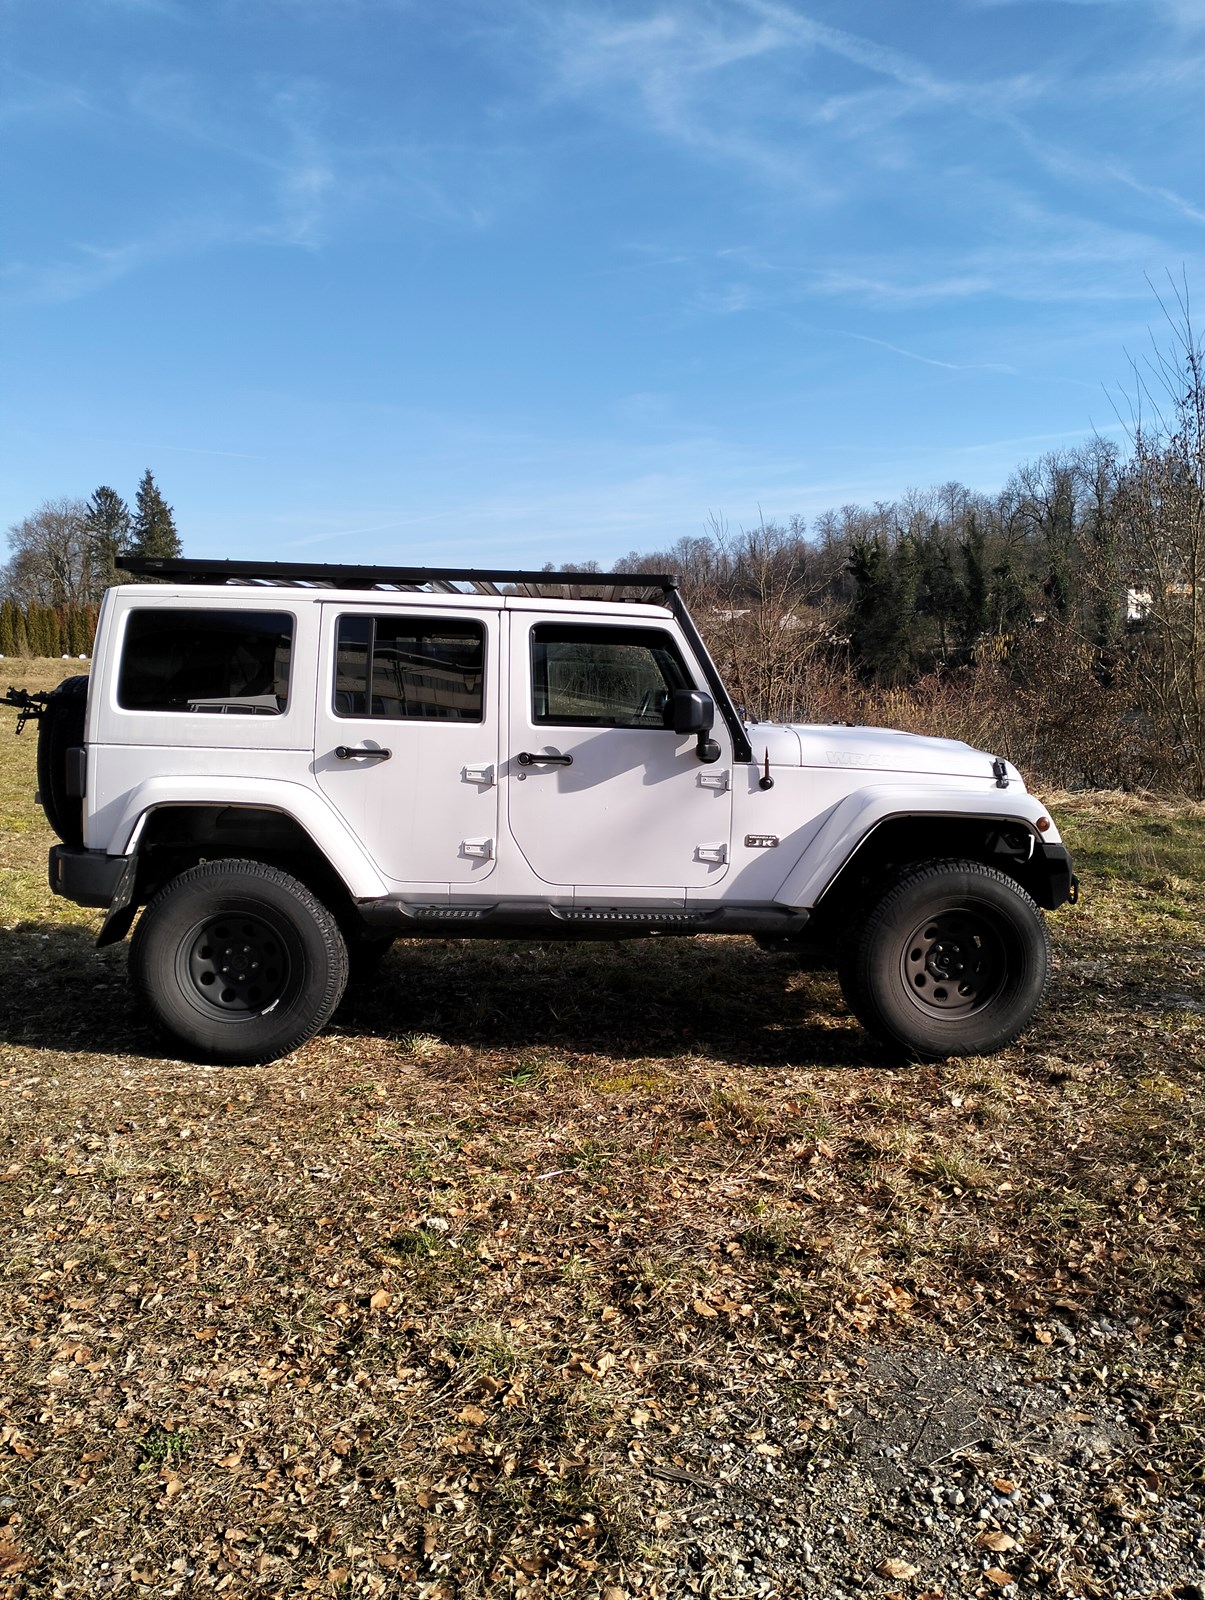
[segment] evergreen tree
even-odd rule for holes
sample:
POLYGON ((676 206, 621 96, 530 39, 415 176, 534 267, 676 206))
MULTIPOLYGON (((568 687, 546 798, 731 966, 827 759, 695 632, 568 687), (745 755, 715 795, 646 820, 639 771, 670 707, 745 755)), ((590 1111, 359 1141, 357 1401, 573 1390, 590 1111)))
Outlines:
POLYGON ((989 603, 994 633, 1001 638, 1011 641, 1021 629, 1032 621, 1033 612, 1022 575, 1015 564, 1013 551, 1007 547, 1002 551, 1000 561, 993 567, 989 603))
POLYGON ((29 606, 25 620, 29 652, 36 657, 47 657, 59 655, 57 617, 51 606, 34 603, 29 606))
POLYGON ((944 663, 950 659, 955 641, 962 630, 966 607, 965 591, 955 571, 950 546, 932 536, 922 548, 921 557, 923 583, 920 605, 936 624, 938 657, 944 663))
POLYGON ((16 604, 9 598, 0 603, 0 655, 10 657, 18 654, 16 627, 16 604))
POLYGON ((131 538, 132 520, 128 504, 110 486, 102 485, 94 493, 88 503, 85 518, 89 548, 93 592, 98 596, 119 581, 118 570, 121 558, 128 550, 131 538))
POLYGON ((986 559, 986 539, 978 518, 973 512, 969 519, 966 538, 958 543, 966 574, 963 587, 964 603, 961 632, 963 645, 971 650, 990 624, 989 586, 986 559))
POLYGON ((850 613, 851 646, 865 674, 889 686, 905 680, 913 664, 914 623, 919 577, 919 563, 914 539, 905 536, 892 548, 878 534, 850 540, 849 570, 858 588, 850 613))
POLYGON ((181 542, 175 526, 172 509, 164 500, 153 478, 151 471, 147 469, 139 485, 136 498, 136 507, 131 530, 131 554, 154 558, 175 558, 181 555, 181 542))
POLYGON ((90 632, 87 608, 80 606, 72 606, 68 614, 65 631, 65 646, 69 654, 75 657, 89 653, 90 639, 90 632))

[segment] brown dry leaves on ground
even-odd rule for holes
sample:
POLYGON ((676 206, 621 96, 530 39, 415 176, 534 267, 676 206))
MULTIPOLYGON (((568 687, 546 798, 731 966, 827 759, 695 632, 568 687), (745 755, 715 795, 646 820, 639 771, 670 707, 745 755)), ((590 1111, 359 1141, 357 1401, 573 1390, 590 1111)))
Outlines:
MULTIPOLYGON (((818 1499, 852 1406, 882 1417, 862 1375, 906 1358, 934 1419, 950 1363, 1000 1356, 1019 1384, 1039 1384, 1060 1360, 1094 1371, 1084 1332, 1103 1316, 1152 1360, 1119 1488, 1126 1507, 1189 1491, 1201 1442, 1202 1066, 1205 1037, 1204 813, 1109 797, 1061 806, 1086 881, 1084 904, 1053 919, 1059 969, 1046 1013, 1021 1045, 994 1059, 908 1069, 879 1056, 844 1010, 834 982, 738 940, 658 941, 591 947, 404 943, 392 951, 373 990, 349 999, 329 1032, 283 1063, 221 1070, 169 1059, 133 1010, 120 951, 93 951, 94 919, 54 903, 38 887, 47 840, 15 793, 6 802, 28 825, 6 845, 0 1055, 5 1087, 0 1189, 5 1244, 0 1313, 0 1595, 255 1593, 431 1596, 805 1593, 818 1534, 797 1514, 805 1478, 818 1499), (744 1575, 691 1527, 696 1508, 725 1495, 770 1554, 744 1575)), ((974 1593, 1019 1580, 1066 1593, 1109 1593, 1070 1580, 1000 1514, 975 1552, 974 1593)), ((842 1579, 882 1593, 927 1593, 916 1531, 883 1512, 879 1554, 854 1549, 842 1579)))

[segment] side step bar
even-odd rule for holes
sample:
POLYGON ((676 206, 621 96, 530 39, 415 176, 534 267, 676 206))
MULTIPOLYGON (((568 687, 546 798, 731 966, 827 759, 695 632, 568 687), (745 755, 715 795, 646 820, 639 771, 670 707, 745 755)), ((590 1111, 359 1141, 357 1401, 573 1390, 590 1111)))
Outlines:
POLYGON ((357 908, 367 925, 405 937, 500 937, 541 941, 632 938, 656 935, 687 936, 701 933, 752 934, 785 937, 801 932, 809 919, 808 910, 760 905, 714 904, 668 907, 661 905, 559 905, 546 902, 508 901, 456 904, 405 901, 399 898, 360 902, 357 908))

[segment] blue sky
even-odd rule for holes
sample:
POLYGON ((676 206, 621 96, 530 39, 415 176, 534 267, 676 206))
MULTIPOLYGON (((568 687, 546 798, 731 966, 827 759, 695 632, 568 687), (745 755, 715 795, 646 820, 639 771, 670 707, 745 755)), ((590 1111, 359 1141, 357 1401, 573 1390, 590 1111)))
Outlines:
POLYGON ((1205 284, 1205 0, 665 0, 0 0, 0 527, 56 495, 86 495, 104 481, 130 498, 147 465, 174 506, 188 554, 296 559, 520 563, 612 557, 700 533, 712 512, 736 527, 954 479, 991 491, 1022 461, 1119 427, 1109 396, 1161 318, 1147 279, 1205 284))

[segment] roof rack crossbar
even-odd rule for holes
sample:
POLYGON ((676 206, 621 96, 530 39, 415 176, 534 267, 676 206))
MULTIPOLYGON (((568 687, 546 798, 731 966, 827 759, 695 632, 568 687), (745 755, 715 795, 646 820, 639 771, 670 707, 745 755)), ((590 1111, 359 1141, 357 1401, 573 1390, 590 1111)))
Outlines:
POLYGON ((120 564, 124 570, 136 576, 158 578, 187 584, 210 583, 232 583, 328 586, 341 589, 368 589, 382 585, 431 586, 435 592, 455 593, 458 582, 480 586, 477 592, 497 594, 500 584, 528 586, 527 592, 537 594, 543 586, 568 585, 584 588, 651 589, 672 592, 680 587, 677 575, 643 573, 554 572, 519 569, 435 568, 228 560, 178 559, 130 556, 120 564))

